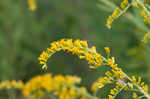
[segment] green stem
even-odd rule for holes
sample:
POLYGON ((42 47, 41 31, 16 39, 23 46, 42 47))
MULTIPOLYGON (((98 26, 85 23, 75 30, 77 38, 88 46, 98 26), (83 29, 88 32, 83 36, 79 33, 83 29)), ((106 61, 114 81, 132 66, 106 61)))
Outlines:
MULTIPOLYGON (((121 15, 122 15, 130 8, 131 4, 129 4, 123 11, 122 9, 120 14, 119 12, 119 14, 115 19, 119 18, 121 15)), ((113 19, 111 23, 114 21, 113 19)))
POLYGON ((144 95, 139 97, 136 99, 141 99, 146 96, 144 96, 144 95))
POLYGON ((144 9, 149 16, 150 16, 150 12, 148 10, 144 5, 143 2, 142 2, 138 0, 136 0, 139 5, 144 9))
MULTIPOLYGON (((139 28, 146 32, 150 30, 149 29, 146 25, 141 23, 142 24, 139 23, 135 17, 135 16, 128 12, 125 14, 125 17, 130 20, 139 28)), ((111 7, 113 9, 115 9, 117 6, 113 3, 107 0, 101 0, 101 2, 102 2, 109 7, 111 7), (109 2, 109 3, 108 4, 108 2, 109 2)), ((111 9, 109 10, 112 11, 111 9)), ((106 10, 105 9, 105 11, 106 11, 106 10)), ((108 10, 107 9, 107 11, 108 11, 108 10)))
POLYGON ((118 92, 114 95, 114 99, 115 99, 116 96, 125 88, 127 84, 126 83, 123 87, 121 87, 119 91, 116 91, 118 92))

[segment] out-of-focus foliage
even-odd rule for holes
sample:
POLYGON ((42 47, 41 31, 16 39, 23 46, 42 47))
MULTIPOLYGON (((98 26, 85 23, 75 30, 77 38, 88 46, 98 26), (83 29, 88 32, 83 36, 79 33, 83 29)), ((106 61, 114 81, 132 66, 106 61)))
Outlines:
MULTIPOLYGON (((117 6, 119 6, 122 0, 61 0, 36 0, 36 11, 29 11, 27 0, 1 0, 0 5, 0 42, 1 48, 0 50, 1 54, 0 61, 0 80, 13 79, 26 81, 35 75, 44 73, 45 72, 51 72, 55 74, 74 74, 78 75, 83 78, 83 84, 89 87, 93 81, 100 76, 102 76, 105 71, 105 68, 100 69, 95 71, 89 70, 86 62, 82 61, 78 61, 77 57, 69 55, 67 55, 62 52, 56 53, 53 57, 48 63, 49 68, 45 71, 42 71, 38 62, 37 58, 44 49, 42 48, 47 48, 50 42, 57 40, 61 38, 70 38, 87 40, 93 45, 97 46, 98 51, 104 52, 103 47, 108 45, 112 50, 112 55, 116 57, 116 60, 123 70, 130 75, 133 74, 136 76, 141 76, 150 86, 150 54, 147 54, 150 52, 148 40, 146 45, 141 44, 141 41, 149 29, 149 25, 144 23, 142 18, 141 13, 138 9, 130 9, 123 15, 125 16, 120 17, 115 21, 113 23, 112 29, 108 30, 105 26, 107 18, 113 11, 117 6)), ((5 92, 0 93, 0 98, 5 99, 11 99, 16 96, 19 97, 16 91, 11 91, 7 93, 5 92)), ((105 92, 108 90, 104 89, 99 96, 105 97, 106 96, 105 92)), ((126 93, 122 94, 122 98, 126 99, 126 93)), ((149 1, 144 0, 149 4, 149 1)))

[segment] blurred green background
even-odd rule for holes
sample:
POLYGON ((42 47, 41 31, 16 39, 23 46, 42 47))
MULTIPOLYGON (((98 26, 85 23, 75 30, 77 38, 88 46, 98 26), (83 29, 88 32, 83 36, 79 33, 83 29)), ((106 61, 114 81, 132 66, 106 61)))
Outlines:
MULTIPOLYGON (((37 0, 37 9, 34 11, 30 11, 28 8, 27 0, 1 0, 0 3, 0 67, 0 80, 14 80, 12 79, 27 81, 32 77, 36 75, 45 73, 50 72, 54 74, 64 74, 76 75, 82 77, 82 84, 87 86, 89 89, 93 81, 94 81, 106 71, 105 66, 97 70, 90 70, 87 63, 83 60, 79 60, 76 56, 63 52, 59 52, 52 56, 52 57, 48 62, 48 70, 42 70, 37 59, 41 52, 48 47, 52 41, 58 40, 64 38, 69 38, 76 39, 87 40, 89 45, 94 45, 97 47, 97 51, 105 56, 104 50, 104 46, 109 46, 112 52, 112 56, 116 56, 116 61, 123 70, 130 75, 141 76, 146 83, 150 84, 150 61, 149 46, 140 47, 142 38, 146 30, 143 24, 144 24, 139 11, 136 9, 130 9, 129 13, 132 17, 130 19, 126 17, 127 14, 121 17, 115 21, 112 25, 112 29, 107 29, 105 25, 108 16, 112 13, 113 9, 110 7, 106 6, 99 0, 37 0), (135 20, 132 20, 133 16, 135 20)), ((118 0, 114 0, 115 2, 118 0)))

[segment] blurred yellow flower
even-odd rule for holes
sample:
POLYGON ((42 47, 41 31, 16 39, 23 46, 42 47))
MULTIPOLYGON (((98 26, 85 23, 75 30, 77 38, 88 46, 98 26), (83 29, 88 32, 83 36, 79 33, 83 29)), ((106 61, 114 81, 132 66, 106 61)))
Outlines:
POLYGON ((29 10, 34 11, 36 8, 36 4, 35 0, 28 0, 29 10))
POLYGON ((4 81, 0 83, 0 89, 7 88, 7 89, 14 88, 22 89, 24 87, 24 83, 23 82, 19 80, 19 81, 14 80, 10 81, 6 80, 7 81, 4 81))

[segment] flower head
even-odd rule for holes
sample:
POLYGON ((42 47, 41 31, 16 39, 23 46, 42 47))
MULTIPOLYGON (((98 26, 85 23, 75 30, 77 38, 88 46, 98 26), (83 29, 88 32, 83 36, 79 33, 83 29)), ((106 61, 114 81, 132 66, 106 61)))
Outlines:
POLYGON ((40 61, 40 65, 41 63, 44 67, 42 68, 46 68, 48 66, 46 65, 48 58, 49 58, 55 53, 58 51, 63 50, 61 51, 71 52, 73 54, 79 55, 77 56, 81 59, 84 59, 89 62, 87 63, 91 66, 89 67, 94 67, 94 68, 102 65, 103 62, 101 58, 101 54, 97 53, 96 50, 95 46, 92 46, 90 49, 88 46, 87 41, 76 40, 74 41, 71 39, 61 39, 61 40, 54 42, 52 42, 50 48, 47 48, 47 50, 42 52, 43 53, 39 56, 38 60, 40 61))

